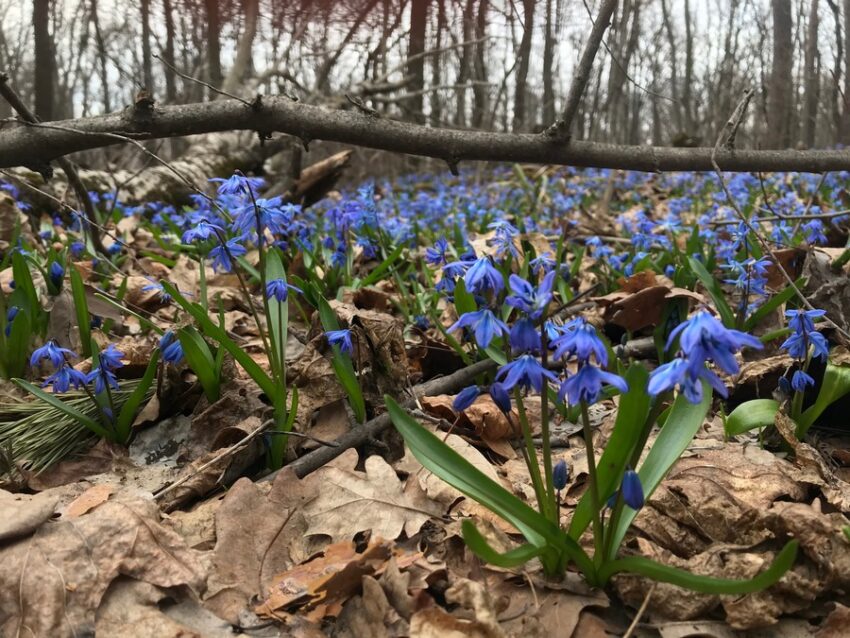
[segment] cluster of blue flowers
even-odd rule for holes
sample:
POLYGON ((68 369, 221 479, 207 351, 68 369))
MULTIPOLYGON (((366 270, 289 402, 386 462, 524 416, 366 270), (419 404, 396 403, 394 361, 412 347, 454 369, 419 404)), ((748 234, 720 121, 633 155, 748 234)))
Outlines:
POLYGON ((814 385, 815 381, 807 372, 809 357, 826 360, 829 353, 829 346, 825 337, 815 329, 814 320, 825 315, 825 310, 805 310, 800 309, 787 311, 785 316, 789 318, 789 327, 794 331, 780 347, 787 350, 790 356, 798 362, 800 366, 793 374, 791 381, 792 388, 796 391, 802 392, 809 386, 814 385))
POLYGON ((79 356, 69 349, 59 346, 55 340, 50 340, 34 351, 30 359, 30 365, 36 369, 44 361, 49 361, 50 365, 54 368, 54 372, 44 380, 43 387, 51 384, 53 393, 66 393, 70 388, 79 389, 93 383, 95 394, 101 394, 111 388, 118 390, 119 386, 114 372, 124 365, 122 361, 123 354, 112 344, 98 354, 97 365, 87 374, 78 371, 70 363, 71 359, 75 359, 79 356))

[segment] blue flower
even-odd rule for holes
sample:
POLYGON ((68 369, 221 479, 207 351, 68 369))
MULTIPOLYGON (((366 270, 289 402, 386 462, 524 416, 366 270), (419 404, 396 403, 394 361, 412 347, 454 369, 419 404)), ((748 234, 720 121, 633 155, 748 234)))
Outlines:
POLYGON ((514 274, 510 275, 509 281, 511 289, 514 294, 507 297, 505 303, 526 313, 533 319, 540 317, 552 300, 552 290, 556 273, 552 270, 544 278, 538 287, 532 286, 529 282, 514 274))
POLYGON ((54 368, 58 368, 65 364, 66 358, 74 358, 78 357, 75 353, 68 349, 60 347, 55 340, 51 339, 43 346, 35 350, 31 356, 30 363, 31 367, 36 367, 42 359, 49 359, 54 368))
POLYGON ((506 414, 510 414, 512 407, 511 400, 509 394, 502 383, 499 382, 495 382, 490 385, 489 393, 494 402, 501 411, 506 414))
POLYGON ((616 374, 610 373, 590 364, 586 363, 579 368, 578 372, 570 376, 562 383, 558 394, 559 400, 563 401, 566 396, 570 404, 575 405, 584 402, 590 405, 597 401, 605 384, 612 385, 622 392, 628 392, 628 386, 624 379, 616 374))
POLYGON ((246 248, 240 244, 238 237, 227 240, 226 244, 219 244, 210 250, 209 255, 213 260, 212 267, 215 272, 231 272, 233 268, 233 264, 232 259, 246 254, 246 248))
POLYGON ((116 255, 120 253, 122 249, 122 243, 119 241, 115 241, 108 247, 107 252, 111 255, 116 255))
POLYGON ((789 318, 788 326, 797 332, 811 332, 815 330, 814 319, 825 316, 826 311, 820 309, 808 310, 797 309, 785 311, 785 316, 789 318))
POLYGON ((607 350, 598 335, 595 328, 583 318, 578 319, 564 327, 565 333, 552 343, 555 349, 554 358, 559 359, 565 356, 575 356, 580 363, 588 362, 593 355, 599 365, 607 366, 608 360, 607 350))
POLYGON ((9 337, 11 333, 12 325, 16 316, 17 316, 21 309, 17 306, 11 306, 8 310, 6 316, 6 325, 4 331, 6 337, 9 337))
POLYGON ((195 227, 185 232, 182 236, 182 243, 187 244, 193 243, 196 241, 204 241, 214 236, 218 237, 223 230, 220 226, 211 223, 205 220, 201 220, 195 227))
POLYGON ((220 178, 212 178, 208 180, 211 182, 218 182, 219 184, 217 191, 218 195, 231 195, 248 194, 250 186, 250 182, 248 178, 241 174, 235 173, 231 177, 226 179, 220 178))
POLYGON ((69 249, 71 255, 74 259, 78 259, 86 252, 86 247, 84 243, 79 241, 76 241, 70 244, 69 249))
POLYGON ((540 393, 543 388, 544 378, 554 382, 558 380, 551 371, 545 369, 534 356, 525 354, 501 367, 495 378, 501 382, 506 392, 517 386, 524 388, 531 388, 540 393))
POLYGON ((167 363, 178 364, 184 359, 184 354, 181 343, 173 332, 169 330, 160 338, 159 346, 163 359, 167 363))
POLYGON ((624 503, 634 510, 640 510, 644 504, 644 494, 639 475, 633 469, 629 468, 625 471, 622 482, 621 487, 624 503))
POLYGON ((536 353, 540 351, 541 345, 541 337, 532 320, 527 318, 523 318, 516 321, 511 328, 509 340, 513 353, 536 353))
POLYGON ((439 265, 447 263, 446 254, 448 247, 448 241, 444 238, 440 238, 435 242, 435 246, 427 248, 425 254, 425 260, 428 264, 435 265, 439 265))
POLYGON ((169 304, 172 300, 171 295, 167 293, 162 283, 154 281, 149 279, 151 283, 142 287, 141 292, 147 292, 155 290, 158 291, 159 301, 164 304, 169 304))
POLYGON ((699 366, 695 366, 685 357, 678 357, 672 361, 659 367, 651 373, 647 391, 650 395, 654 396, 678 386, 685 395, 688 401, 695 404, 701 402, 703 394, 702 380, 706 381, 724 398, 728 396, 728 392, 721 379, 701 362, 699 366))
POLYGON ((809 346, 813 346, 812 355, 815 358, 819 358, 826 359, 829 352, 829 346, 825 337, 819 332, 814 330, 810 332, 796 332, 783 342, 779 348, 786 349, 791 357, 800 360, 805 360, 808 355, 809 346))
POLYGON ((353 346, 351 336, 351 331, 348 329, 340 329, 342 330, 326 331, 325 335, 330 345, 339 347, 341 352, 350 355, 353 351, 353 346))
POLYGON ((739 367, 734 355, 744 347, 762 349, 763 345, 758 338, 740 331, 728 329, 719 321, 706 311, 700 311, 690 319, 676 327, 670 334, 667 344, 668 350, 678 336, 681 348, 695 370, 703 366, 704 361, 711 360, 722 370, 728 374, 738 374, 739 367))
POLYGON ((480 390, 477 384, 466 388, 456 395, 451 406, 455 412, 461 412, 472 405, 480 394, 480 390))
POLYGON ((805 391, 806 387, 815 385, 815 381, 812 377, 802 370, 796 370, 794 373, 791 381, 791 385, 794 390, 800 392, 805 391))
POLYGON ((469 268, 464 276, 464 281, 466 288, 469 292, 482 294, 489 290, 498 295, 504 287, 504 282, 503 277, 500 271, 496 269, 489 257, 483 257, 476 260, 469 268))
POLYGON ((50 281, 55 288, 60 288, 65 274, 65 268, 59 263, 53 260, 49 267, 49 277, 50 281))
POLYGON ((274 298, 279 302, 283 302, 287 300, 290 289, 301 294, 302 291, 298 288, 289 284, 283 279, 270 280, 266 285, 266 295, 269 299, 274 298))
POLYGON ((263 232, 267 229, 274 234, 282 234, 287 232, 293 220, 293 215, 301 210, 299 205, 291 204, 283 204, 282 198, 275 197, 270 199, 258 198, 255 205, 251 203, 240 208, 236 211, 232 225, 233 229, 240 235, 253 237, 262 236, 263 232))
POLYGON ((470 327, 474 330, 475 340, 479 347, 483 348, 487 348, 495 337, 499 335, 508 335, 508 329, 506 325, 502 320, 498 319, 492 311, 486 308, 478 311, 466 313, 459 318, 458 321, 448 328, 448 332, 453 332, 464 327, 470 327))
POLYGON ((122 359, 124 355, 112 344, 109 344, 107 348, 99 353, 100 365, 111 371, 124 366, 122 359))
POLYGON ((100 365, 90 372, 86 377, 86 382, 88 383, 95 382, 95 394, 102 394, 109 386, 116 390, 120 389, 117 380, 117 379, 112 371, 102 365, 100 365))
POLYGON ((72 385, 76 389, 83 387, 86 383, 86 375, 70 366, 66 364, 57 369, 55 372, 46 379, 42 386, 52 385, 52 390, 54 394, 67 392, 72 385))
POLYGON ((553 486, 558 492, 566 487, 568 481, 569 471, 568 465, 564 459, 560 459, 555 465, 553 469, 553 486))

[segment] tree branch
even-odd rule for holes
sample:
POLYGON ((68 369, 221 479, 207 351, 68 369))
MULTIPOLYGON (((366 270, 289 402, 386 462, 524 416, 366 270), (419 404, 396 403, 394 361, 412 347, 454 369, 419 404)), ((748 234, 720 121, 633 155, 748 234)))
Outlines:
POLYGON ((583 51, 568 93, 562 118, 551 126, 547 132, 551 135, 563 137, 569 137, 571 126, 590 76, 594 60, 617 4, 617 0, 604 0, 583 51))
MULTIPOLYGON (((279 97, 264 97, 249 107, 235 100, 223 99, 212 102, 158 107, 143 115, 133 108, 108 115, 49 123, 43 125, 12 122, 0 126, 0 168, 43 163, 73 152, 113 145, 124 137, 136 141, 235 130, 250 130, 262 133, 284 132, 308 141, 319 139, 402 153, 439 158, 451 164, 467 160, 548 164, 649 171, 712 170, 712 148, 677 148, 615 145, 576 141, 564 145, 562 140, 543 134, 513 134, 432 128, 380 118, 374 118, 352 111, 333 111, 279 97)), ((814 172, 850 170, 850 150, 798 151, 717 149, 716 161, 725 171, 801 171, 814 172)))

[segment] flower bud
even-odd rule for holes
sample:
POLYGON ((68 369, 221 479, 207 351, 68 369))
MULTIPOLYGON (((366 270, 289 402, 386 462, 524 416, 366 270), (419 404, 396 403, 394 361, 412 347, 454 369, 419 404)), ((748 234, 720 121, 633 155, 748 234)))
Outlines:
POLYGON ((561 459, 555 465, 553 469, 553 484, 556 490, 560 491, 560 490, 564 489, 568 481, 569 469, 565 460, 561 459))
POLYGON ((494 382, 490 387, 489 391, 490 395, 494 402, 501 411, 506 414, 510 413, 512 408, 510 396, 501 382, 494 382))
POLYGON ((479 395, 479 389, 477 385, 473 385, 466 388, 456 395, 453 401, 452 407, 455 412, 460 412, 471 406, 479 395))
POLYGON ((642 485, 639 476, 633 469, 629 468, 624 474, 621 488, 624 502, 630 507, 635 510, 641 509, 644 504, 644 495, 642 485))
POLYGON ((65 274, 65 270, 62 265, 55 261, 50 263, 49 272, 49 278, 52 284, 57 288, 61 287, 62 282, 65 274))

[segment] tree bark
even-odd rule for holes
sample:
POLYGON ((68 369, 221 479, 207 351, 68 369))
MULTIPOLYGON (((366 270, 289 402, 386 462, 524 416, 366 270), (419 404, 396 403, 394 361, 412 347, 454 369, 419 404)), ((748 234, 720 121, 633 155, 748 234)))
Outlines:
MULTIPOLYGON (((220 28, 221 30, 218 4, 218 0, 205 0, 207 24, 207 62, 209 83, 216 88, 221 88, 223 79, 220 55, 220 28)), ((208 99, 213 99, 215 94, 211 91, 208 99)))
POLYGON ((526 110, 528 99, 528 93, 527 80, 530 63, 534 24, 535 0, 522 0, 524 20, 522 37, 518 53, 518 64, 516 77, 513 127, 514 133, 529 129, 526 110))
POLYGON ((476 42, 474 52, 474 78, 476 82, 473 87, 473 98, 472 127, 480 129, 488 128, 489 101, 490 91, 488 84, 488 69, 486 61, 486 57, 489 45, 485 39, 487 32, 487 16, 489 8, 489 0, 480 0, 477 13, 475 29, 475 36, 476 42))
POLYGON ((111 112, 110 85, 107 72, 107 58, 105 44, 100 26, 97 3, 97 0, 91 0, 90 11, 95 33, 95 37, 98 55, 100 79, 102 86, 102 96, 105 112, 111 112))
POLYGON ((424 97, 425 79, 424 74, 425 60, 422 54, 425 50, 425 41, 426 37, 428 0, 411 0, 411 27, 409 36, 407 73, 411 77, 410 88, 411 95, 406 101, 406 107, 414 121, 421 124, 425 122, 424 105, 424 97))
POLYGON ((34 85, 35 101, 35 114, 44 121, 52 119, 54 115, 55 92, 54 81, 56 64, 53 43, 49 28, 50 16, 50 0, 34 0, 33 7, 33 17, 35 60, 35 74, 34 85))
MULTIPOLYGON (((568 144, 544 134, 509 134, 426 127, 363 114, 352 110, 330 110, 293 101, 287 97, 265 96, 258 104, 249 106, 236 99, 222 99, 211 102, 159 107, 152 113, 139 115, 131 108, 110 115, 48 123, 38 126, 13 124, 0 128, 0 168, 39 164, 69 153, 126 142, 126 135, 141 140, 238 130, 288 133, 304 140, 320 139, 384 150, 443 159, 451 165, 468 160, 503 162, 521 162, 651 171, 678 170, 712 170, 712 148, 673 148, 645 146, 630 146, 573 141, 568 144)), ((717 160, 724 171, 797 171, 818 172, 850 169, 850 150, 801 151, 719 150, 717 160)))
POLYGON ((166 98, 169 103, 173 104, 177 102, 176 74, 174 70, 175 66, 175 53, 174 49, 175 31, 172 11, 171 0, 163 0, 163 8, 165 20, 166 34, 166 41, 163 56, 166 63, 164 71, 166 84, 166 98))
POLYGON ((769 89, 768 110, 768 145, 773 148, 786 148, 792 145, 791 116, 793 101, 793 64, 792 19, 791 0, 772 0, 773 28, 773 58, 769 89))
POLYGON ((819 57, 818 48, 818 29, 819 25, 818 0, 811 0, 811 9, 807 31, 805 53, 805 91, 803 125, 803 143, 808 149, 815 146, 817 116, 817 110, 819 99, 819 85, 818 62, 819 57))
POLYGON ((547 126, 555 121, 554 74, 554 47, 553 8, 553 0, 546 0, 545 5, 545 25, 543 59, 543 96, 542 113, 543 121, 547 126))
POLYGON ((150 0, 141 0, 140 4, 140 8, 142 28, 142 52, 143 78, 144 88, 152 94, 155 94, 155 89, 152 70, 151 39, 150 20, 150 0))
MULTIPOLYGON (((436 22, 435 49, 440 50, 443 45, 443 35, 446 25, 445 4, 445 0, 437 0, 437 13, 436 22)), ((434 91, 431 95, 431 122, 433 126, 440 126, 442 121, 442 99, 438 92, 434 91)), ((442 82, 442 56, 438 54, 431 55, 432 73, 431 79, 433 87, 440 86, 442 82)))

